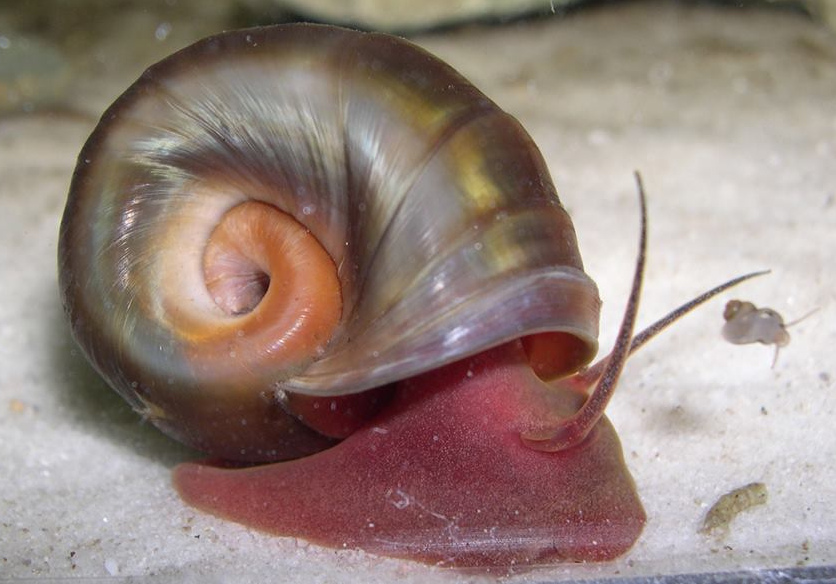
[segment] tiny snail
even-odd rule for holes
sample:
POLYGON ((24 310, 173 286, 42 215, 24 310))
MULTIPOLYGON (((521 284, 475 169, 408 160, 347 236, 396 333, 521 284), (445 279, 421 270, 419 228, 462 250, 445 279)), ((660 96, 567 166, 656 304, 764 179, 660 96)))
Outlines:
POLYGON ((726 305, 723 314, 725 322, 722 328, 721 333, 724 339, 733 344, 749 344, 757 342, 766 345, 775 344, 775 351, 772 363, 773 369, 777 361, 779 350, 789 344, 790 338, 787 328, 802 321, 814 313, 817 309, 789 323, 784 323, 783 317, 776 311, 770 308, 757 308, 752 302, 736 300, 729 300, 726 305))
POLYGON ((480 567, 611 559, 631 548, 646 518, 611 424, 601 416, 629 354, 694 306, 755 274, 740 277, 707 292, 633 337, 645 257, 646 212, 640 180, 641 242, 630 299, 613 353, 585 369, 596 352, 600 301, 596 286, 584 272, 572 222, 561 205, 541 153, 520 125, 449 66, 409 42, 394 37, 316 25, 281 25, 219 34, 192 45, 151 67, 107 110, 80 153, 59 234, 59 276, 62 301, 75 338, 94 367, 138 412, 164 432, 221 460, 266 464, 235 469, 190 462, 174 470, 174 485, 187 504, 270 533, 443 565, 480 567))

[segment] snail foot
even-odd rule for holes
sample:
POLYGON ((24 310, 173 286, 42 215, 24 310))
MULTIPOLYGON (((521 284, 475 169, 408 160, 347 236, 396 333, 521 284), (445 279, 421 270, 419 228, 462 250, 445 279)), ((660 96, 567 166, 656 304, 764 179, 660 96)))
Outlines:
POLYGON ((578 446, 558 452, 540 452, 527 447, 519 436, 542 407, 574 412, 584 397, 565 389, 544 391, 544 384, 530 369, 520 342, 514 342, 400 383, 392 403, 366 425, 333 448, 302 459, 242 469, 217 468, 203 463, 187 463, 174 470, 174 484, 185 501, 199 509, 275 535, 298 537, 332 548, 359 548, 368 552, 446 566, 479 567, 491 569, 569 561, 607 561, 624 553, 635 543, 645 523, 645 514, 624 461, 617 435, 604 417, 578 446))

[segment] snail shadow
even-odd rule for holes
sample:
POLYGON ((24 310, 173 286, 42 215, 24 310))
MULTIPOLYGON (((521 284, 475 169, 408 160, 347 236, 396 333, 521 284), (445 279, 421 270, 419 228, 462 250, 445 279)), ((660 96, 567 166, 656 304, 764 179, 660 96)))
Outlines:
POLYGON ((183 461, 198 458, 201 454, 182 445, 165 435, 143 419, 103 380, 87 361, 73 339, 61 309, 56 291, 54 307, 44 318, 47 358, 49 365, 47 380, 56 393, 56 399, 60 408, 71 421, 86 433, 99 437, 127 450, 169 467, 183 461))

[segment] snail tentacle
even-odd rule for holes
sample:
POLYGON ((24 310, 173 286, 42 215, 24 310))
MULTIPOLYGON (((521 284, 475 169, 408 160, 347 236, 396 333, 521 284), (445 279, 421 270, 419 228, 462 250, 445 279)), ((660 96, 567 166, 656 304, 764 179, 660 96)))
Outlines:
POLYGON ((621 326, 611 353, 575 375, 559 381, 559 384, 580 393, 585 393, 589 387, 595 387, 582 407, 570 417, 559 421, 549 428, 539 428, 523 433, 522 438, 525 444, 534 449, 544 451, 556 451, 568 449, 580 443, 589 433, 601 417, 614 391, 624 364, 632 354, 674 322, 717 295, 747 280, 770 273, 770 270, 761 270, 736 277, 703 293, 673 310, 631 338, 632 330, 637 315, 646 255, 647 223, 646 196, 640 174, 635 173, 640 203, 641 223, 639 249, 632 287, 621 326))
POLYGON ((593 391, 578 411, 570 417, 560 422, 556 427, 526 432, 522 437, 524 443, 537 450, 552 451, 567 449, 583 441, 603 415, 607 405, 614 392, 621 372, 631 351, 631 339, 638 311, 646 257, 647 225, 646 198, 640 174, 636 171, 635 176, 638 189, 641 222, 638 253, 631 290, 613 350, 608 356, 601 360, 603 370, 593 391))

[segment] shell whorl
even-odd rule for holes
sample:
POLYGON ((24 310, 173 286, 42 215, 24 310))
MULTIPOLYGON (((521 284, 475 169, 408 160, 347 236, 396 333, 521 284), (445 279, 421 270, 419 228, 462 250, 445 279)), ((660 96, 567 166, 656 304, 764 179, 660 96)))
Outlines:
POLYGON ((95 367, 131 404, 167 432, 192 445, 230 458, 257 459, 288 458, 321 448, 329 442, 286 411, 286 395, 345 396, 350 408, 361 408, 349 396, 437 367, 515 338, 552 332, 570 352, 553 372, 566 373, 587 362, 596 351, 599 302, 595 284, 584 274, 572 223, 559 201, 541 155, 521 126, 446 64, 407 42, 394 37, 315 25, 284 25, 226 33, 198 42, 152 67, 109 108, 80 154, 61 228, 59 248, 60 288, 74 335, 95 367), (238 325, 266 318, 264 303, 253 302, 243 313, 217 304, 205 280, 206 243, 228 213, 256 201, 293 220, 328 253, 339 285, 339 314, 311 355, 289 363, 264 359, 264 352, 244 343, 258 332, 238 325), (185 334, 177 325, 185 319, 224 325, 236 333, 212 348, 198 343, 213 334, 185 334))

